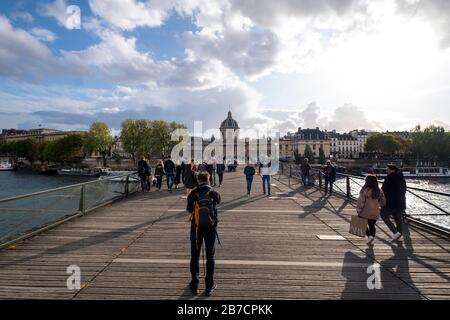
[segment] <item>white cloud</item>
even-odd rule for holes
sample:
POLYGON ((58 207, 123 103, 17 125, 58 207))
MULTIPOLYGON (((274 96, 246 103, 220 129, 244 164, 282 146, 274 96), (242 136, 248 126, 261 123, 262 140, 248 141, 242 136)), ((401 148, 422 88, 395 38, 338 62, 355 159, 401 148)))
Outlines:
POLYGON ((197 6, 197 1, 181 0, 183 1, 165 0, 154 1, 120 0, 89 0, 90 7, 93 12, 113 26, 125 30, 131 30, 137 27, 157 27, 162 25, 164 20, 168 18, 173 10, 181 14, 191 14, 193 9, 197 6))
POLYGON ((68 29, 81 29, 81 12, 79 7, 75 5, 67 5, 65 0, 55 0, 54 2, 46 4, 41 5, 38 10, 41 15, 55 18, 61 26, 63 26, 68 29))
POLYGON ((32 28, 30 31, 31 34, 42 41, 49 42, 53 42, 57 38, 55 34, 49 30, 47 29, 41 28, 35 27, 37 28, 32 28))
POLYGON ((17 11, 12 14, 11 17, 13 20, 17 20, 19 19, 24 21, 30 24, 34 22, 34 18, 30 13, 21 11, 17 11))
POLYGON ((0 75, 9 78, 32 80, 36 80, 49 72, 53 68, 54 64, 50 50, 35 37, 29 33, 21 29, 15 29, 6 17, 0 15, 0 43, 5 44, 0 47, 0 75))

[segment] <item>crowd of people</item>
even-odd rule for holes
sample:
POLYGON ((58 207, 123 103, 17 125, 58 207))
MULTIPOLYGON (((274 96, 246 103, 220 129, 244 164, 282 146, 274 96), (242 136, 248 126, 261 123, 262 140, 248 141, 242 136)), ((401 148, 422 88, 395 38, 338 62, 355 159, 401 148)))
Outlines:
MULTIPOLYGON (((194 295, 198 294, 199 280, 199 260, 203 242, 205 247, 206 259, 205 296, 210 296, 218 285, 214 282, 215 260, 215 248, 216 238, 220 242, 217 230, 219 220, 217 206, 221 201, 221 196, 213 187, 221 187, 226 167, 225 163, 213 161, 198 163, 193 160, 189 163, 182 162, 175 164, 170 158, 158 162, 154 171, 155 182, 157 190, 161 191, 163 177, 166 176, 167 188, 169 192, 183 184, 186 190, 187 200, 187 210, 191 215, 191 228, 190 232, 191 250, 190 272, 192 277, 189 287, 194 295)), ((367 227, 366 234, 368 238, 367 245, 373 245, 375 238, 377 221, 381 218, 392 233, 392 241, 397 241, 402 237, 403 229, 403 217, 406 206, 406 184, 402 172, 394 165, 387 165, 387 175, 380 189, 378 178, 374 175, 367 175, 356 204, 356 212, 358 216, 367 220, 367 227)), ((247 196, 251 195, 254 177, 258 172, 262 180, 262 191, 264 195, 271 194, 271 179, 272 171, 271 162, 259 163, 255 165, 247 161, 243 171, 246 180, 247 196)), ((141 187, 144 192, 150 191, 152 170, 144 157, 138 163, 138 173, 141 179, 141 187)), ((325 181, 324 187, 325 195, 333 193, 333 184, 336 180, 336 170, 332 162, 328 161, 321 171, 325 181)), ((311 182, 311 166, 306 158, 300 167, 302 180, 305 186, 309 186, 311 182)), ((237 162, 228 167, 228 171, 236 171, 237 162)))

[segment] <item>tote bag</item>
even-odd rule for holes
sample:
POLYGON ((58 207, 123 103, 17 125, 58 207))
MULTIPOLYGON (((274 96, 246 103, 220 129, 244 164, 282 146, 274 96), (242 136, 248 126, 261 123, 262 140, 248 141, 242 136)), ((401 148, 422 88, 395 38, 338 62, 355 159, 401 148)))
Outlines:
POLYGON ((351 219, 349 233, 360 237, 364 237, 366 236, 366 232, 368 220, 364 218, 362 218, 358 216, 352 216, 351 219))

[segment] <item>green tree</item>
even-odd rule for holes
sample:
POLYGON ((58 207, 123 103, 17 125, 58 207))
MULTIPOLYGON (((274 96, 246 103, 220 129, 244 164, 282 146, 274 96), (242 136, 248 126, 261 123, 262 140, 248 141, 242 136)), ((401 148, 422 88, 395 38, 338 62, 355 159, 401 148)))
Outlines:
POLYGON ((162 157, 166 157, 170 156, 171 151, 175 145, 181 141, 181 137, 178 141, 172 141, 171 138, 173 131, 177 129, 186 129, 185 125, 174 122, 168 122, 161 120, 156 120, 158 121, 153 121, 150 139, 151 147, 151 154, 156 156, 161 155, 162 157))
POLYGON ((448 163, 450 158, 450 132, 447 131, 442 127, 431 125, 423 130, 418 125, 413 131, 413 135, 410 148, 412 153, 416 158, 424 160, 436 160, 448 163))
POLYGON ((83 147, 85 140, 84 135, 80 134, 72 134, 57 140, 48 142, 45 146, 43 150, 43 158, 48 161, 55 162, 62 164, 69 164, 78 163, 82 160, 83 156, 83 147))
POLYGON ((369 137, 366 142, 365 149, 370 152, 380 153, 392 155, 401 151, 405 149, 406 147, 404 139, 402 139, 393 134, 387 133, 378 133, 369 137))
POLYGON ((310 146, 308 145, 306 145, 304 152, 304 157, 309 159, 310 164, 312 164, 314 163, 314 154, 310 146))
POLYGON ((320 146, 319 151, 319 164, 323 164, 321 165, 325 164, 326 160, 325 153, 322 146, 321 148, 320 146))
POLYGON ((91 124, 89 131, 85 134, 84 145, 87 151, 91 153, 94 152, 98 152, 102 156, 103 160, 103 165, 106 166, 106 157, 114 140, 111 133, 111 130, 106 123, 100 122, 95 122, 91 124))
POLYGON ((33 167, 33 163, 37 160, 42 160, 42 151, 43 147, 42 147, 45 143, 33 138, 17 141, 12 146, 13 152, 17 157, 21 157, 27 159, 30 163, 33 167))
POLYGON ((149 155, 151 150, 151 143, 152 125, 152 121, 148 120, 138 120, 128 119, 123 121, 121 127, 121 140, 124 150, 132 155, 135 164, 137 158, 143 155, 149 155))

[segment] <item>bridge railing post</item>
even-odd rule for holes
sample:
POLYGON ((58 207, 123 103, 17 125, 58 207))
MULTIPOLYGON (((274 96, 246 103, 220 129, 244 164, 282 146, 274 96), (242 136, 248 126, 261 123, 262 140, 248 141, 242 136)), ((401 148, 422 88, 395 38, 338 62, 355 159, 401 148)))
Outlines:
POLYGON ((129 177, 131 176, 127 175, 126 177, 125 190, 125 197, 128 197, 129 193, 129 177))
POLYGON ((350 178, 348 175, 346 178, 346 193, 347 199, 350 199, 351 197, 351 193, 350 178))
POLYGON ((86 186, 83 184, 81 187, 81 193, 80 198, 79 211, 84 215, 86 211, 86 186))
POLYGON ((322 189, 323 184, 322 179, 322 173, 319 169, 318 173, 319 183, 319 189, 322 189))

